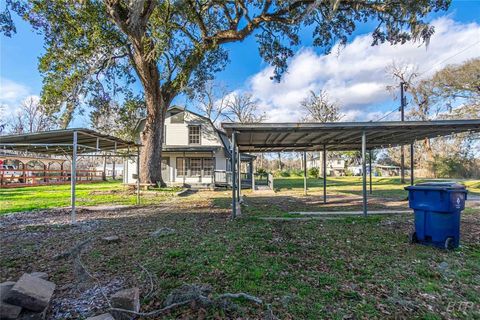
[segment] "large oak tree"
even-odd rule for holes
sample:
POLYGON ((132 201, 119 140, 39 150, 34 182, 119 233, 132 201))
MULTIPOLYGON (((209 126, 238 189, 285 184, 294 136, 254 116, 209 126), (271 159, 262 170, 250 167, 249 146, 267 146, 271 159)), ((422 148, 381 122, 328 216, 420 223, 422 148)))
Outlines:
POLYGON ((100 95, 109 98, 116 95, 138 78, 142 85, 147 114, 146 124, 141 136, 143 146, 141 161, 143 182, 161 182, 160 163, 164 121, 167 109, 175 97, 186 92, 195 92, 218 71, 222 70, 228 61, 228 52, 224 49, 224 44, 241 41, 253 34, 258 42, 259 52, 263 59, 275 67, 274 79, 278 80, 287 67, 287 61, 300 41, 300 32, 305 29, 311 30, 313 44, 328 51, 335 42, 345 43, 359 23, 374 22, 372 45, 387 41, 393 44, 414 40, 428 41, 434 30, 423 20, 430 11, 447 10, 450 0, 444 0, 224 0, 33 0, 27 1, 7 0, 7 9, 0 17, 0 29, 7 35, 16 31, 9 12, 13 9, 45 36, 46 53, 40 58, 40 71, 45 75, 41 102, 53 112, 63 111, 63 125, 68 124, 75 109, 88 103, 89 98, 100 95))

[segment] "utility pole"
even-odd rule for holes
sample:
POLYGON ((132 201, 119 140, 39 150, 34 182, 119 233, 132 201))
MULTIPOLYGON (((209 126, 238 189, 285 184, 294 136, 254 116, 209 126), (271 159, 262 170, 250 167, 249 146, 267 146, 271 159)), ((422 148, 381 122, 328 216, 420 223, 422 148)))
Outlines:
MULTIPOLYGON (((401 92, 400 91, 401 103, 400 109, 401 115, 401 121, 403 122, 405 121, 404 117, 405 101, 404 91, 405 89, 405 82, 402 81, 400 84, 400 88, 401 92)), ((405 169, 404 171, 405 164, 405 160, 404 147, 402 144, 401 149, 401 183, 404 184, 405 182, 405 169)))

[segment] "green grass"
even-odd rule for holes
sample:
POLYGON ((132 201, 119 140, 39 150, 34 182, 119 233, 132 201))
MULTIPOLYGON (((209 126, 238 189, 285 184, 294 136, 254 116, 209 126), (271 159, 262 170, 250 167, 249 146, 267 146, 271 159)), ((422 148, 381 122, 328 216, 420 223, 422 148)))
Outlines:
MULTIPOLYGON (((51 186, 44 186, 0 189, 0 214, 23 211, 53 208, 58 208, 70 206, 70 185, 53 185, 51 186)), ((103 182, 83 184, 77 184, 76 188, 77 206, 90 206, 104 204, 118 204, 131 205, 136 203, 136 196, 132 191, 128 191, 119 181, 110 181, 108 182, 103 182)), ((174 188, 170 188, 157 191, 142 192, 142 204, 152 204, 164 200, 178 190, 174 188)))
MULTIPOLYGON (((403 188, 409 184, 401 184, 400 178, 372 177, 372 182, 373 196, 402 199, 406 198, 408 194, 403 188)), ((327 191, 330 193, 336 193, 354 195, 362 195, 362 177, 327 177, 327 191)), ((290 178, 274 178, 274 188, 278 191, 292 191, 303 192, 304 184, 303 178, 294 177, 290 178)), ((471 194, 480 194, 480 180, 457 180, 465 185, 471 194)), ((323 190, 323 179, 308 178, 307 185, 310 191, 317 192, 323 190)), ((433 180, 417 179, 414 183, 419 183, 433 180)), ((367 182, 367 189, 369 187, 367 182)))
MULTIPOLYGON (((439 314, 441 318, 470 319, 479 318, 478 276, 480 272, 480 244, 478 240, 480 213, 478 209, 462 216, 463 236, 460 249, 449 252, 426 246, 408 244, 408 233, 412 227, 411 216, 351 217, 337 220, 283 221, 264 221, 258 217, 278 215, 283 211, 274 200, 292 192, 301 192, 302 179, 277 179, 281 191, 276 195, 261 196, 247 195, 241 218, 233 220, 229 218, 229 191, 215 192, 199 192, 186 197, 178 197, 175 202, 164 202, 161 210, 153 206, 139 214, 136 208, 112 216, 105 220, 102 215, 97 219, 94 212, 88 213, 86 218, 100 221, 97 227, 84 229, 54 223, 55 216, 51 214, 45 222, 38 221, 36 225, 13 225, 11 237, 9 226, 4 226, 4 239, 2 246, 0 281, 17 277, 27 270, 48 271, 59 288, 74 281, 70 261, 55 261, 51 257, 70 249, 72 245, 88 238, 97 238, 83 255, 85 265, 104 282, 119 277, 126 277, 129 285, 140 286, 143 296, 150 288, 148 277, 138 265, 143 265, 155 278, 155 291, 152 297, 143 301, 142 310, 147 312, 159 308, 172 290, 186 283, 207 284, 213 286, 213 296, 227 292, 245 292, 259 297, 271 306, 273 313, 280 318, 307 319, 377 318, 436 319, 439 314), (174 234, 154 239, 149 233, 164 226, 177 230, 174 234), (118 235, 122 240, 112 246, 97 239, 110 234, 118 235), (449 266, 444 274, 438 267, 444 261, 449 266), (465 310, 448 306, 475 305, 465 310)), ((173 312, 165 318, 265 318, 265 308, 240 301, 242 308, 231 315, 215 309, 193 311, 185 308, 173 312)), ((91 202, 111 201, 107 197, 93 190, 123 190, 119 184, 107 183, 96 185, 81 185, 83 197, 89 197, 91 202)), ((394 179, 377 181, 389 197, 402 197, 401 187, 394 179)), ((337 187, 340 192, 348 193, 349 182, 356 188, 354 178, 330 179, 332 188, 337 187)), ((151 191, 144 203, 163 201, 175 190, 151 191)), ((68 186, 63 186, 66 199, 50 199, 49 204, 62 203, 68 204, 68 186)), ((18 189, 19 194, 33 192, 32 198, 48 188, 35 191, 30 188, 18 189)), ((128 195, 127 201, 134 201, 134 195, 128 195)), ((120 197, 115 192, 110 197, 120 197)), ((299 202, 305 197, 298 195, 299 202)))

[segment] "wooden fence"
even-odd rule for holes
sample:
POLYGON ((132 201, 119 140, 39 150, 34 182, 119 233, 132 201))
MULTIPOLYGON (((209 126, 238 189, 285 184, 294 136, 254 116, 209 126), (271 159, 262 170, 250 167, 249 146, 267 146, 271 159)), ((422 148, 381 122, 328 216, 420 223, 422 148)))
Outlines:
MULTIPOLYGON (((71 179, 70 170, 54 170, 32 169, 17 169, 13 170, 7 169, 0 169, 0 188, 22 187, 43 185, 66 184, 70 183, 71 179)), ((103 171, 95 170, 80 170, 76 169, 76 179, 77 183, 85 183, 99 181, 103 180, 103 171)))

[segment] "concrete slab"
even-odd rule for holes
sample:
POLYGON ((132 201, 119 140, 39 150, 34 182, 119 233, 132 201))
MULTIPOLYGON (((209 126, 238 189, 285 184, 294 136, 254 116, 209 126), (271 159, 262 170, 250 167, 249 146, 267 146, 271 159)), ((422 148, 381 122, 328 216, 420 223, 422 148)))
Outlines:
MULTIPOLYGON (((320 211, 316 212, 289 212, 289 214, 292 214, 304 216, 359 216, 363 216, 363 211, 320 211)), ((406 214, 413 213, 413 210, 369 210, 367 215, 385 215, 406 214)))

